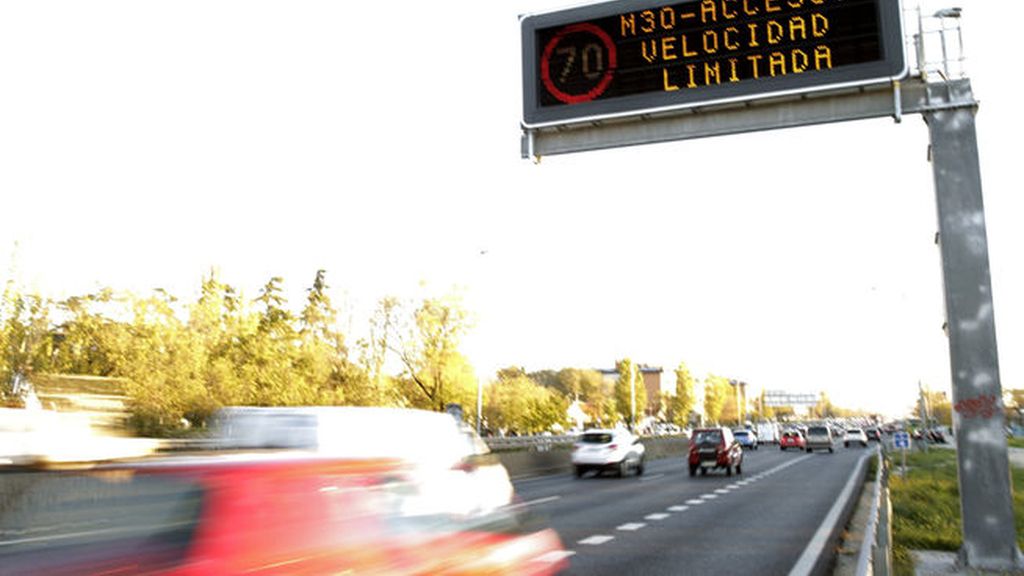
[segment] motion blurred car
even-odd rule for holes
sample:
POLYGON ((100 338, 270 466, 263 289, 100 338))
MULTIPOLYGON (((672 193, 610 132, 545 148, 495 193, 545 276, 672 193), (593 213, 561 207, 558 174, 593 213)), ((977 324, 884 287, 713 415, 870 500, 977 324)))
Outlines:
POLYGON ((735 438, 742 448, 757 450, 759 444, 757 435, 752 431, 744 429, 740 429, 733 432, 735 438))
POLYGON ((784 451, 790 448, 795 448, 798 450, 803 451, 806 447, 804 438, 801 432, 797 430, 787 430, 782 435, 779 442, 780 450, 784 451))
POLYGON ((868 447, 868 439, 866 434, 862 429, 856 428, 852 428, 845 431, 845 434, 843 440, 844 445, 847 449, 853 444, 863 447, 868 447))
POLYGON ((881 431, 877 428, 868 428, 865 433, 869 441, 876 441, 881 442, 881 431))
POLYGON ((338 459, 298 451, 168 457, 98 465, 86 470, 56 470, 0 469, 4 506, 0 519, 0 572, 6 576, 39 575, 157 574, 171 576, 194 576, 224 574, 328 574, 351 573, 396 574, 554 574, 568 565, 558 534, 525 517, 524 508, 511 505, 465 515, 461 502, 441 497, 419 476, 418 467, 395 459, 338 459))
POLYGON ((594 471, 599 474, 604 471, 614 471, 619 477, 623 477, 632 469, 638 476, 643 474, 645 462, 645 448, 640 439, 626 429, 592 429, 582 433, 574 444, 572 451, 571 460, 575 476, 580 479, 587 471, 594 471))
POLYGON ((513 490, 507 471, 471 427, 448 414, 423 410, 374 407, 252 407, 225 407, 215 414, 213 440, 215 448, 235 451, 285 449, 308 451, 323 457, 354 459, 395 459, 415 467, 422 484, 420 489, 434 493, 437 498, 459 503, 465 513, 488 510, 509 504, 513 496, 513 490))
POLYGON ((743 450, 729 428, 713 428, 695 429, 691 437, 688 456, 689 472, 690 477, 697 475, 698 469, 702 475, 713 469, 724 469, 727 476, 731 476, 734 469, 738 475, 742 473, 743 450))
POLYGON ((830 428, 826 426, 809 426, 805 438, 805 448, 807 452, 812 452, 817 449, 827 449, 831 454, 834 450, 833 443, 834 439, 830 428))

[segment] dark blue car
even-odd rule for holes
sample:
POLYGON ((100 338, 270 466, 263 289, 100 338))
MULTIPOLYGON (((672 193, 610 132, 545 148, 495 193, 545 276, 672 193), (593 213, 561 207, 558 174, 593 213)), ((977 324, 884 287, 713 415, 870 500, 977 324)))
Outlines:
POLYGON ((752 430, 740 429, 738 430, 734 430, 734 435, 737 442, 745 449, 749 448, 750 449, 757 450, 758 446, 758 440, 756 435, 752 430))

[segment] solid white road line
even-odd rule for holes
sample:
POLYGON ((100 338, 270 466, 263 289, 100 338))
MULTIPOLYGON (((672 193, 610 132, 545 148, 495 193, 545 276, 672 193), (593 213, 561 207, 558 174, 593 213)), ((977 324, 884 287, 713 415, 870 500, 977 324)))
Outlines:
POLYGON ((595 535, 584 539, 577 542, 580 544, 587 545, 600 545, 608 542, 614 539, 614 536, 604 535, 595 535))
POLYGON ((806 548, 790 572, 788 576, 807 576, 811 574, 821 553, 827 545, 833 528, 851 496, 858 481, 861 477, 861 471, 868 457, 875 453, 870 452, 862 455, 856 467, 839 496, 808 544, 806 548))

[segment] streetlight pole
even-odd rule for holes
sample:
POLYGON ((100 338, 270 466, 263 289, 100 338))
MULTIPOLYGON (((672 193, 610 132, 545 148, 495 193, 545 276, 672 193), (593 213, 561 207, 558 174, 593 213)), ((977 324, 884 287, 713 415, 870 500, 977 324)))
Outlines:
POLYGON ((630 394, 631 394, 630 409, 631 411, 629 421, 631 431, 635 431, 636 400, 635 381, 635 365, 632 360, 628 360, 629 364, 630 394))

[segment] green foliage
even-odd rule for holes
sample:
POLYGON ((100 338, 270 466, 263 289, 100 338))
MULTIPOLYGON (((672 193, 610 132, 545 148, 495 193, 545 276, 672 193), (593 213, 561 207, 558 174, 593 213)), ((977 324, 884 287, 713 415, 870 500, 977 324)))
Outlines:
POLYGON ((557 391, 537 383, 520 368, 508 368, 498 371, 497 380, 488 387, 485 394, 484 416, 489 428, 515 432, 521 434, 532 434, 550 430, 555 424, 562 425, 566 423, 567 398, 557 391))
MULTIPOLYGON (((936 550, 957 551, 962 544, 956 451, 935 449, 927 452, 911 452, 907 454, 907 473, 902 477, 895 474, 890 475, 890 484, 893 512, 893 531, 894 559, 900 566, 900 573, 913 573, 906 569, 912 566, 909 550, 936 550)), ((1024 546, 1024 469, 1012 469, 1012 487, 1018 546, 1024 546)), ((900 456, 893 455, 888 460, 888 466, 895 471, 900 456)))
POLYGON ((394 319, 388 326, 388 349, 395 352, 404 367, 402 378, 405 397, 412 405, 435 410, 444 410, 447 403, 456 402, 464 404, 471 398, 475 405, 475 395, 470 397, 467 391, 475 388, 476 379, 466 359, 457 352, 460 340, 470 327, 468 314, 456 297, 449 296, 442 298, 426 298, 413 313, 411 321, 407 319, 403 321, 400 308, 393 309, 394 319))
POLYGON ((49 331, 51 303, 37 294, 27 295, 22 293, 12 281, 8 281, 0 298, 0 406, 6 405, 17 406, 21 402, 13 393, 13 382, 16 374, 29 375, 35 372, 48 370, 53 353, 53 339, 49 331))

